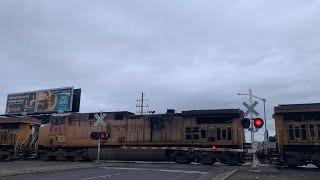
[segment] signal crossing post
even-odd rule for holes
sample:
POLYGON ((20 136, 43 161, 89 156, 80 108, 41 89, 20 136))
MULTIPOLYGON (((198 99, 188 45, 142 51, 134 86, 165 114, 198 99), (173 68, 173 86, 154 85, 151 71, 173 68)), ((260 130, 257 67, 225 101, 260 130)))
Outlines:
MULTIPOLYGON (((254 123, 253 116, 253 112, 251 109, 250 113, 251 125, 252 130, 251 131, 251 148, 253 151, 254 147, 253 147, 255 139, 254 138, 254 123)), ((254 152, 253 155, 253 159, 251 168, 254 169, 258 169, 257 164, 257 159, 256 152, 254 152)), ((249 89, 249 99, 250 107, 252 107, 252 91, 253 90, 249 89)))
POLYGON ((101 143, 100 134, 102 131, 102 125, 105 126, 106 126, 106 122, 105 124, 104 119, 106 116, 106 114, 101 112, 100 113, 100 117, 96 112, 95 117, 97 120, 94 125, 95 126, 99 125, 99 134, 98 147, 97 158, 97 162, 95 163, 99 164, 100 156, 100 149, 101 143))
MULTIPOLYGON (((257 152, 257 142, 255 142, 254 133, 264 125, 263 120, 260 118, 253 118, 253 114, 256 114, 254 115, 259 116, 259 114, 254 108, 258 103, 256 100, 253 104, 252 101, 252 97, 256 97, 252 95, 252 91, 253 90, 249 89, 249 94, 244 94, 247 95, 249 95, 249 106, 248 104, 244 102, 243 104, 248 110, 244 113, 244 117, 248 116, 250 113, 250 118, 243 118, 241 121, 241 123, 242 127, 251 131, 251 148, 249 151, 253 154, 252 165, 250 171, 256 171, 260 172, 260 171, 257 165, 258 165, 256 150, 257 152), (251 126, 250 128, 248 127, 251 126)), ((245 95, 239 93, 238 95, 245 95)))
MULTIPOLYGON (((101 141, 99 137, 98 143, 98 147, 97 160, 97 164, 99 164, 100 157, 100 153, 101 141)), ((103 131, 102 130, 102 126, 100 122, 99 128, 99 132, 103 131)))

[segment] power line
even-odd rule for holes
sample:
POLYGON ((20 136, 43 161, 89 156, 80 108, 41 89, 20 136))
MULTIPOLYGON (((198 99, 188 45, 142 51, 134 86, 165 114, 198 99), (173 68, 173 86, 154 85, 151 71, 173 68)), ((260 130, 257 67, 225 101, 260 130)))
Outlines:
POLYGON ((149 107, 148 106, 148 104, 145 106, 144 103, 146 101, 148 101, 148 99, 144 99, 144 94, 142 91, 142 94, 141 99, 135 100, 140 102, 140 104, 138 105, 136 105, 136 107, 140 107, 140 111, 137 111, 137 113, 141 113, 139 114, 143 115, 143 113, 147 113, 143 111, 144 107, 149 107))
POLYGON ((140 111, 136 111, 136 112, 141 114, 142 115, 145 113, 154 114, 155 112, 155 110, 149 111, 151 110, 147 111, 144 111, 144 107, 149 107, 148 103, 147 105, 144 105, 145 100, 146 101, 150 101, 149 100, 144 98, 144 94, 142 91, 142 94, 141 99, 135 100, 140 102, 140 104, 135 106, 141 108, 140 111))

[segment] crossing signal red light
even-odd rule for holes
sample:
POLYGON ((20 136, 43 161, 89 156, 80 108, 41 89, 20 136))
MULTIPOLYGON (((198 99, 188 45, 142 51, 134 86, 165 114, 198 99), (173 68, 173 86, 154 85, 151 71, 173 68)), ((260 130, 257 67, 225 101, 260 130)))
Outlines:
POLYGON ((90 138, 93 140, 99 140, 97 139, 106 140, 109 138, 109 134, 105 132, 99 132, 101 133, 97 132, 93 132, 90 134, 90 138))
POLYGON ((101 132, 100 135, 100 139, 105 140, 107 140, 109 138, 109 134, 105 132, 101 132))
POLYGON ((248 118, 244 118, 241 120, 241 124, 243 128, 248 129, 250 126, 250 120, 248 118))
POLYGON ((217 150, 216 146, 212 146, 211 150, 212 149, 213 150, 217 150))
POLYGON ((264 125, 264 121, 260 118, 255 118, 254 121, 254 125, 256 128, 260 128, 264 125))

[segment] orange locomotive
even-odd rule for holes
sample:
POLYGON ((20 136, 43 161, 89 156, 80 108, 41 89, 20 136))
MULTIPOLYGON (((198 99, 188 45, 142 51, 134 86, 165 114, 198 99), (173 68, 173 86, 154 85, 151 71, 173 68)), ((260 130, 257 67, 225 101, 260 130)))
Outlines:
POLYGON ((21 117, 17 118, 9 117, 7 118, 0 118, 0 156, 1 160, 23 159, 27 159, 32 156, 36 159, 36 147, 39 127, 42 122, 38 120, 30 117, 21 117))
MULTIPOLYGON (((237 165, 243 163, 241 148, 244 142, 244 131, 240 123, 242 118, 243 112, 238 109, 219 109, 215 110, 204 110, 182 111, 182 113, 177 113, 173 110, 169 110, 164 114, 136 115, 127 111, 119 112, 107 112, 106 124, 101 131, 109 133, 110 138, 101 144, 101 159, 134 160, 172 160, 178 163, 189 163, 194 161, 204 164, 212 164, 218 161, 227 164, 237 165)), ((42 126, 39 133, 39 154, 41 159, 46 160, 52 159, 59 160, 96 160, 97 150, 97 141, 90 139, 91 132, 98 131, 98 127, 94 126, 95 121, 93 113, 71 113, 69 114, 57 114, 53 115, 49 123, 42 126)))
POLYGON ((273 116, 275 120, 276 131, 276 135, 278 147, 280 158, 280 162, 282 162, 289 166, 300 166, 312 163, 320 168, 320 103, 315 103, 313 104, 294 104, 280 105, 277 107, 275 107, 275 112, 273 116))

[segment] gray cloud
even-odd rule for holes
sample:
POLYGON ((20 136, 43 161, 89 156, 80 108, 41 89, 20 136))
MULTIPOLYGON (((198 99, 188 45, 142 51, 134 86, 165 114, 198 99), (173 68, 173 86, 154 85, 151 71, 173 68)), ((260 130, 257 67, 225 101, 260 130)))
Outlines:
MULTIPOLYGON (((194 109, 227 108, 244 108, 241 103, 248 97, 235 95, 239 92, 246 94, 249 88, 253 89, 255 95, 267 99, 268 128, 274 129, 272 119, 273 107, 279 104, 318 102, 319 97, 320 65, 320 46, 319 1, 240 1, 236 2, 188 1, 93 1, 29 1, 24 3, 9 0, 0 2, 0 49, 1 69, 0 112, 4 112, 7 93, 68 86, 72 85, 83 90, 81 106, 81 112, 123 110, 136 111, 136 101, 143 90, 149 100, 150 109, 162 113, 168 108, 174 108, 178 111, 194 109)), ((257 108, 262 113, 262 101, 257 108)))

